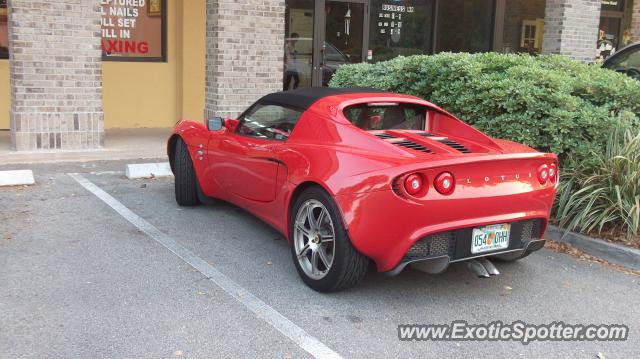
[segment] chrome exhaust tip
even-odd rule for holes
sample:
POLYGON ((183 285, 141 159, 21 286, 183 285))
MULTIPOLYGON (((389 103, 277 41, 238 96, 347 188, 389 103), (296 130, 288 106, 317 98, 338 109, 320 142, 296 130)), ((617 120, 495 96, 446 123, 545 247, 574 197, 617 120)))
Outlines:
POLYGON ((488 259, 485 257, 481 258, 477 260, 484 266, 486 270, 491 276, 500 275, 500 273, 493 263, 488 259))
POLYGON ((467 265, 468 269, 478 277, 483 278, 488 278, 492 276, 499 275, 500 273, 494 265, 488 259, 484 258, 475 259, 469 260, 467 265))

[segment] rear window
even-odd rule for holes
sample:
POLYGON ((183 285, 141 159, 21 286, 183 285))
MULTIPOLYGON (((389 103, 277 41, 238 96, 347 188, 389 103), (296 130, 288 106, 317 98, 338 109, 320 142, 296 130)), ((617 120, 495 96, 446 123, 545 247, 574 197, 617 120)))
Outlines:
POLYGON ((401 103, 365 103, 346 107, 343 111, 344 116, 353 124, 359 128, 365 130, 388 130, 395 129, 424 130, 427 110, 424 106, 401 103))

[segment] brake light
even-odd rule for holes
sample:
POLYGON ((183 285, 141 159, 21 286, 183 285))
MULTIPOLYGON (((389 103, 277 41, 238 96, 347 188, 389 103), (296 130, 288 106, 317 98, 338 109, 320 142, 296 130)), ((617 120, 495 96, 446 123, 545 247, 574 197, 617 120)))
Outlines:
POLYGON ((538 169, 538 171, 537 176, 540 183, 541 184, 545 184, 549 179, 550 175, 549 170, 549 166, 545 164, 542 164, 538 169))
POLYGON ((551 182, 551 183, 555 183, 557 180, 557 168, 555 163, 552 163, 549 167, 548 172, 549 178, 551 182))
POLYGON ((418 194, 422 191, 424 187, 424 183, 421 175, 415 173, 409 175, 405 178, 404 183, 405 191, 409 194, 414 196, 418 194))
POLYGON ((454 191, 455 185, 454 178, 452 174, 448 172, 444 172, 439 174, 434 181, 434 186, 438 192, 444 195, 449 195, 454 191))

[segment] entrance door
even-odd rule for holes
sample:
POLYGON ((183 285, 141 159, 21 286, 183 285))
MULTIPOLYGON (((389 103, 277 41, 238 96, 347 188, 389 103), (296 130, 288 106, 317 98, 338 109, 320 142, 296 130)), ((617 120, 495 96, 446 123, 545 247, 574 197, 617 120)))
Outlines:
POLYGON ((315 68, 314 86, 327 86, 331 78, 339 66, 346 64, 364 62, 366 57, 366 45, 368 41, 368 8, 366 0, 326 0, 316 2, 316 12, 322 15, 316 34, 317 62, 315 68), (322 6, 319 10, 318 4, 322 6))
POLYGON ((368 41, 369 23, 368 0, 286 0, 285 21, 284 68, 284 89, 288 90, 300 87, 313 87, 327 86, 336 69, 343 64, 363 62, 366 57, 366 45, 368 41))

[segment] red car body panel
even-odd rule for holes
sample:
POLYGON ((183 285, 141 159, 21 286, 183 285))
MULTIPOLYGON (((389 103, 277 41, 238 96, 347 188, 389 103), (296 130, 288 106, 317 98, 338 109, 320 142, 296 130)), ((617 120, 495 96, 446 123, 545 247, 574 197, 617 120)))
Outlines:
POLYGON ((231 202, 251 212, 288 237, 291 202, 296 190, 307 184, 321 185, 334 199, 342 213, 343 222, 356 249, 374 261, 379 271, 389 271, 396 267, 409 248, 426 235, 450 230, 536 218, 542 220, 544 233, 556 192, 557 181, 540 184, 536 172, 542 164, 558 166, 555 154, 541 153, 521 144, 491 138, 433 104, 413 96, 382 93, 353 93, 322 97, 305 110, 287 141, 275 141, 244 136, 233 132, 238 121, 227 120, 222 130, 210 131, 202 124, 184 119, 176 125, 172 138, 181 137, 188 146, 202 192, 208 196, 231 202), (351 105, 370 102, 401 102, 425 106, 430 110, 425 130, 437 139, 420 135, 423 131, 397 130, 377 131, 409 140, 429 148, 433 153, 418 152, 392 144, 395 140, 382 139, 356 127, 343 115, 342 110, 351 105), (412 197, 394 187, 394 180, 410 173, 420 173, 429 185, 425 192, 412 197), (455 190, 449 196, 438 193, 433 186, 433 179, 444 170, 452 173, 455 179, 455 190), (440 136, 461 144, 471 153, 464 153, 437 140, 440 136))

